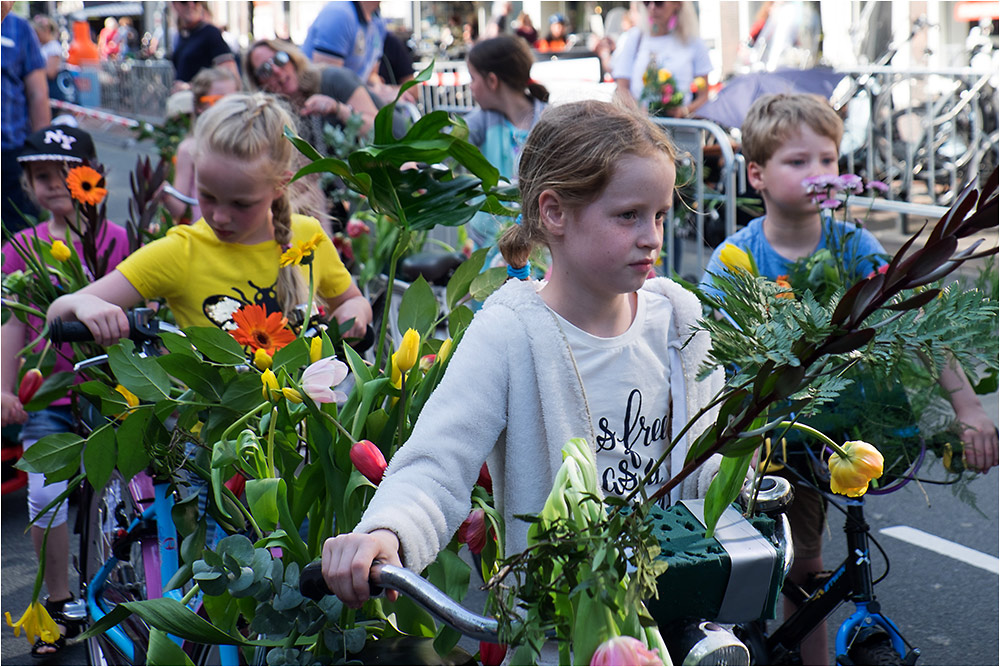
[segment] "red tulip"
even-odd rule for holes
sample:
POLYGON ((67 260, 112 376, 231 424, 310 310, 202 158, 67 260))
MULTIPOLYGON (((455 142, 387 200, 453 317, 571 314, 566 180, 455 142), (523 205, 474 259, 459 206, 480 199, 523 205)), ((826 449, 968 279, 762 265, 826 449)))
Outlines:
POLYGON ((474 509, 469 515, 459 528, 456 535, 459 543, 467 544, 470 550, 474 554, 480 554, 486 543, 486 528, 485 511, 482 509, 474 509))
POLYGON ((27 371, 23 377, 18 390, 18 399, 23 406, 28 403, 38 390, 42 384, 44 380, 42 373, 38 369, 34 368, 27 371))
POLYGON ((498 644, 482 641, 479 646, 480 662, 484 665, 501 665, 506 655, 507 650, 507 646, 503 644, 498 644))
POLYGON ((476 484, 484 488, 491 496, 493 492, 493 483, 487 464, 483 462, 476 484))
POLYGON ((368 440, 362 440, 352 446, 350 452, 350 458, 355 467, 373 484, 378 485, 382 480, 387 464, 383 454, 375 444, 368 440))
POLYGON ((362 220, 352 219, 348 221, 346 228, 346 233, 351 238, 356 238, 362 235, 371 232, 369 228, 362 220))

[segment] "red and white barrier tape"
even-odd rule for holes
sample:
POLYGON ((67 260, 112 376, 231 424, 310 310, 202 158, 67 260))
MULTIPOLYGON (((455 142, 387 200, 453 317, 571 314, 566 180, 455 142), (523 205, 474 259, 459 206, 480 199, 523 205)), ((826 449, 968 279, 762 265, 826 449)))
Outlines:
POLYGON ((59 100, 50 100, 52 106, 61 110, 84 115, 103 121, 113 123, 131 128, 139 127, 141 123, 139 121, 107 112, 97 110, 59 100))

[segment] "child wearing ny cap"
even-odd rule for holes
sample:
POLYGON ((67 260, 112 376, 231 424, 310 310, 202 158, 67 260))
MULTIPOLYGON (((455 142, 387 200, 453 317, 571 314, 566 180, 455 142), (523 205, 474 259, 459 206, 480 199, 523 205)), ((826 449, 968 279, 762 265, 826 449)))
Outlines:
MULTIPOLYGON (((58 241, 74 247, 78 256, 84 257, 81 238, 70 228, 88 224, 83 215, 77 220, 73 199, 66 181, 69 169, 97 160, 94 143, 89 134, 75 127, 52 125, 29 135, 18 159, 24 174, 24 189, 50 217, 33 228, 24 229, 3 245, 3 275, 26 270, 26 262, 13 244, 32 251, 35 238, 50 244, 58 241)), ((64 615, 64 607, 74 599, 69 586, 69 540, 66 503, 36 519, 38 513, 66 489, 66 481, 45 485, 44 475, 31 473, 29 477, 28 495, 29 517, 36 520, 30 531, 35 548, 39 554, 46 527, 50 526, 46 552, 45 581, 48 593, 46 606, 62 633, 55 642, 37 641, 31 652, 35 657, 48 658, 62 650, 67 636, 76 636, 81 626, 64 615)), ((48 407, 29 414, 16 396, 20 371, 20 353, 26 342, 35 339, 44 327, 44 319, 27 316, 25 321, 13 316, 2 327, 0 394, 2 398, 2 425, 21 423, 22 446, 26 450, 45 435, 74 431, 69 395, 56 400, 48 407)), ((107 271, 111 271, 129 253, 126 229, 103 219, 97 232, 98 256, 107 257, 107 271)), ((45 355, 44 366, 54 361, 53 373, 72 371, 73 352, 69 345, 63 345, 45 355)), ((88 275, 93 281, 102 276, 88 275)), ((45 349, 41 342, 35 351, 45 349)), ((84 272, 91 271, 84 262, 84 272)))

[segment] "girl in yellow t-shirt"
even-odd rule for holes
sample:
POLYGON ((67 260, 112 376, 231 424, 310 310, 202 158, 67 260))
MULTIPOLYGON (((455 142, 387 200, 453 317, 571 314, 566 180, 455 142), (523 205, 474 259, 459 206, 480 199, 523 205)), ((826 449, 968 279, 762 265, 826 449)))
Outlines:
POLYGON ((53 302, 46 317, 78 320, 86 325, 100 344, 109 345, 128 335, 129 327, 123 309, 151 298, 165 298, 180 326, 209 325, 232 328, 231 314, 244 305, 253 304, 287 315, 308 300, 308 267, 292 265, 280 267, 280 256, 294 241, 317 241, 312 265, 316 297, 325 302, 337 322, 355 321, 347 337, 360 337, 372 318, 372 309, 344 267, 331 242, 315 219, 293 214, 287 187, 292 175, 292 145, 283 137, 284 126, 295 127, 290 114, 274 97, 259 93, 230 95, 202 114, 195 131, 196 148, 195 161, 197 194, 203 217, 191 226, 176 226, 163 238, 145 246, 119 264, 116 270, 93 284, 53 302))

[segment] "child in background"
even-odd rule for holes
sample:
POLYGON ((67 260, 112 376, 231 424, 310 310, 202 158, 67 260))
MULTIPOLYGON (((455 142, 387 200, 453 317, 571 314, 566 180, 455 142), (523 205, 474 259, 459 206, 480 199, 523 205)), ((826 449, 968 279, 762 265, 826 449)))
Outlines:
POLYGON ((130 332, 124 309, 150 298, 165 297, 180 327, 216 325, 226 329, 233 328, 232 314, 247 303, 261 305, 268 313, 279 312, 289 315, 308 302, 308 266, 278 266, 283 250, 292 243, 318 239, 313 264, 315 292, 338 322, 355 321, 346 337, 361 337, 372 318, 371 307, 351 278, 317 220, 295 214, 289 194, 293 148, 283 135, 283 127, 295 125, 289 113, 275 97, 260 93, 229 95, 204 112, 195 129, 195 164, 198 199, 204 217, 191 226, 173 227, 165 236, 134 253, 111 274, 75 293, 58 298, 51 306, 46 317, 78 320, 86 324, 99 344, 112 345, 130 332))
MULTIPOLYGON (((561 447, 572 437, 585 437, 596 452, 598 479, 604 494, 623 495, 634 489, 690 415, 703 408, 721 387, 721 372, 697 382, 696 373, 710 346, 708 334, 693 329, 702 309, 694 296, 667 278, 646 279, 661 251, 664 221, 673 197, 675 151, 665 133, 647 118, 607 103, 590 101, 549 108, 529 136, 520 160, 521 222, 505 231, 499 242, 512 276, 523 277, 526 261, 536 243, 548 246, 552 259, 551 281, 511 280, 487 300, 455 350, 442 381, 428 401, 407 443, 396 454, 356 531, 326 540, 322 568, 329 586, 344 603, 356 608, 369 597, 368 570, 375 559, 420 571, 435 558, 470 512, 470 494, 484 460, 489 464, 498 509, 505 520, 504 546, 508 555, 525 550, 528 524, 513 517, 541 511, 561 463, 561 447)), ((650 493, 680 468, 687 446, 678 446, 652 479, 650 493)), ((702 496, 712 472, 707 467, 681 487, 677 497, 702 496)), ((697 437, 714 418, 714 411, 700 420, 687 437, 697 437)))
MULTIPOLYGON (((83 258, 83 247, 80 238, 70 230, 69 223, 77 224, 74 203, 66 181, 68 169, 96 159, 94 144, 88 133, 70 126, 50 126, 30 135, 18 160, 24 169, 24 190, 32 195, 39 207, 52 215, 48 221, 19 232, 3 248, 3 271, 5 275, 26 269, 25 261, 14 247, 14 242, 32 251, 34 238, 50 243, 57 241, 74 246, 78 257, 83 258)), ((29 315, 27 324, 12 316, 2 327, 2 424, 23 423, 21 431, 22 445, 25 451, 45 435, 74 431, 74 423, 69 396, 57 399, 48 408, 28 414, 18 399, 19 352, 43 330, 44 321, 29 315)), ((46 606, 63 634, 52 644, 37 640, 31 655, 48 658, 65 647, 65 636, 74 636, 80 629, 79 622, 71 622, 62 615, 65 605, 74 601, 69 585, 69 533, 67 523, 67 507, 65 502, 38 519, 30 530, 36 553, 40 553, 45 530, 51 523, 46 552, 45 581, 48 593, 46 606)), ((128 240, 125 228, 104 220, 97 234, 98 255, 108 257, 107 269, 112 271, 128 252, 128 240)), ((44 474, 30 473, 28 491, 29 516, 33 519, 53 500, 66 490, 66 481, 46 485, 44 474)), ((49 352, 41 366, 54 361, 53 373, 72 371, 73 349, 67 344, 49 352)), ((35 350, 40 352, 45 346, 43 341, 35 350)))
POLYGON ((192 130, 179 145, 177 151, 173 184, 164 187, 163 203, 175 221, 188 223, 198 220, 201 216, 200 208, 195 197, 196 191, 194 167, 195 144, 194 137, 194 125, 201 114, 224 96, 241 91, 241 83, 229 68, 214 67, 204 69, 195 76, 191 83, 191 92, 193 96, 193 105, 192 130), (189 216, 184 214, 190 208, 189 216))
MULTIPOLYGON (((516 183, 519 159, 530 130, 537 124, 550 95, 544 86, 531 80, 530 73, 534 57, 526 42, 518 37, 501 36, 477 43, 468 53, 467 60, 473 97, 480 108, 469 114, 466 119, 469 129, 469 141, 478 147, 489 162, 499 170, 500 175, 516 183)), ((501 230, 500 220, 490 214, 479 211, 467 227, 475 248, 494 246, 501 230)), ((485 265, 490 266, 493 262, 489 257, 485 265)))
MULTIPOLYGON (((856 279, 862 279, 880 264, 884 249, 871 232, 834 220, 823 220, 802 182, 809 177, 838 174, 839 147, 843 132, 843 122, 824 99, 810 94, 761 96, 751 107, 742 126, 743 152, 746 157, 748 181, 763 197, 766 215, 756 219, 730 237, 713 252, 700 287, 712 293, 711 275, 726 271, 719 255, 727 243, 752 253, 760 274, 773 279, 788 274, 792 264, 825 248, 844 245, 845 270, 855 272, 856 279)), ((942 373, 940 385, 951 393, 951 400, 960 421, 967 427, 963 434, 969 466, 984 472, 997 464, 997 438, 995 428, 962 372, 947 367, 942 373)), ((788 579, 802 585, 812 574, 822 571, 822 534, 826 511, 824 498, 811 488, 798 484, 797 478, 788 477, 796 487, 796 497, 788 511, 795 547, 795 560, 788 579)), ((826 623, 821 624, 801 645, 803 664, 828 664, 826 623)), ((786 599, 786 618, 796 608, 786 599)))

